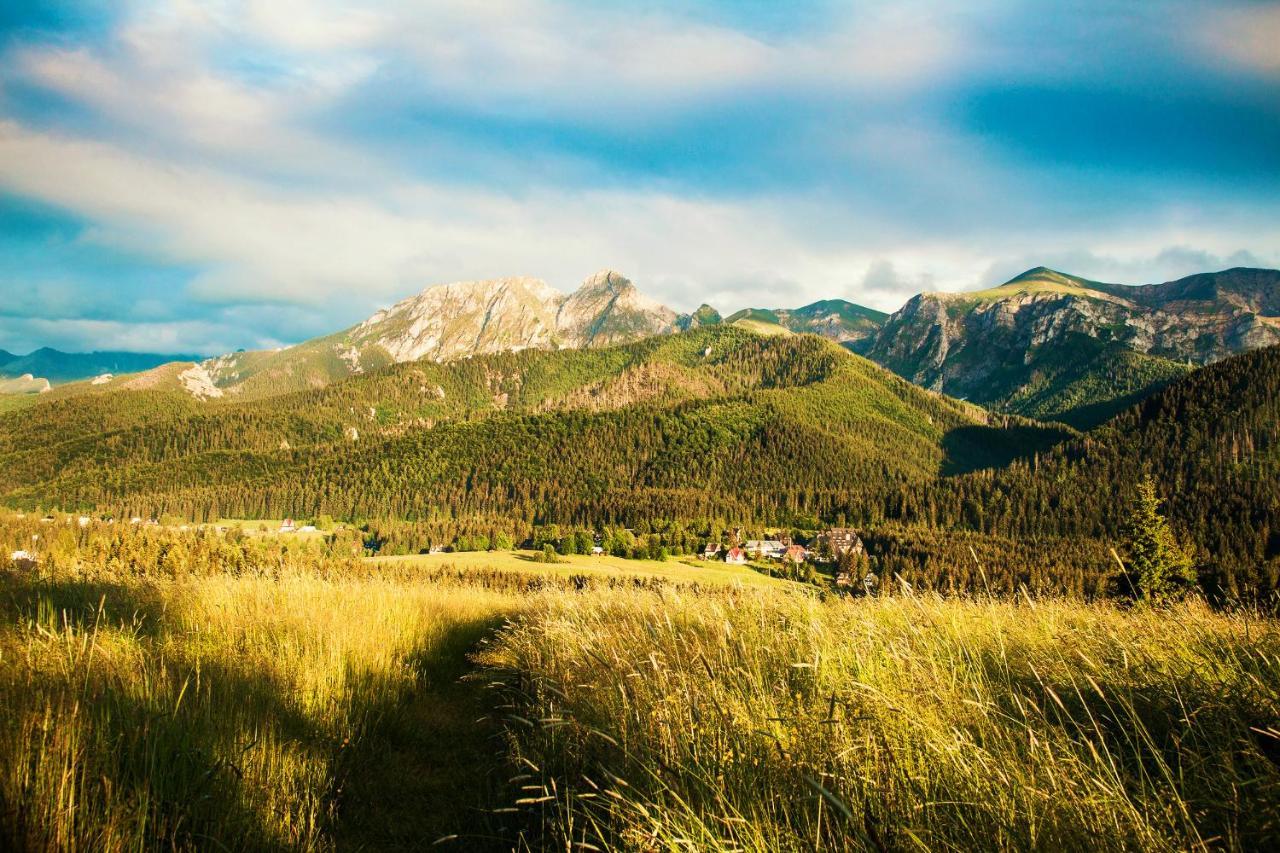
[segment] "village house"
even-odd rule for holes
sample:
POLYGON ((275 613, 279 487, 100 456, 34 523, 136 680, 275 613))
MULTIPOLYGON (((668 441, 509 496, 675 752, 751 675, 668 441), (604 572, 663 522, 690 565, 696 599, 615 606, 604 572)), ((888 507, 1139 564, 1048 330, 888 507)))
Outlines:
POLYGON ((741 565, 746 563, 747 559, 747 554, 742 548, 734 546, 726 552, 725 562, 729 564, 741 565))
POLYGON ((282 523, 279 529, 279 533, 290 533, 295 532, 297 528, 293 518, 286 518, 282 523))
POLYGON ((708 542, 699 559, 708 560, 718 559, 721 551, 721 546, 719 542, 708 542))
POLYGON ((819 535, 819 540, 828 547, 832 556, 837 558, 846 553, 856 556, 865 553, 865 548, 863 543, 856 531, 850 528, 832 528, 819 535))
POLYGON ((11 555, 11 560, 18 569, 29 569, 34 567, 38 562, 38 558, 33 554, 26 550, 14 550, 11 555))
POLYGON ((748 540, 744 547, 748 554, 758 558, 781 559, 786 551, 786 546, 781 540, 748 540))
POLYGON ((808 551, 801 545, 794 544, 787 548, 783 556, 784 562, 799 564, 805 562, 809 555, 808 551))

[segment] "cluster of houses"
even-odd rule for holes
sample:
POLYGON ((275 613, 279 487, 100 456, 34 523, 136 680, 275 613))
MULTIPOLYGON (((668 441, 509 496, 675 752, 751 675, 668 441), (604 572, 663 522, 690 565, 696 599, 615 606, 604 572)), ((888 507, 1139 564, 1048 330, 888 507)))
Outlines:
POLYGON ((829 554, 832 560, 838 560, 843 555, 859 556, 865 553, 865 548, 861 539, 852 528, 833 528, 819 534, 814 541, 816 549, 812 550, 788 537, 740 541, 740 530, 735 530, 731 537, 733 544, 726 548, 719 542, 709 542, 699 558, 705 560, 722 560, 727 563, 740 565, 752 560, 770 560, 797 565, 815 559, 817 554, 829 554))
POLYGON ((317 527, 312 524, 307 524, 297 525, 293 518, 285 518, 279 529, 279 533, 285 534, 292 533, 312 533, 317 532, 317 527))

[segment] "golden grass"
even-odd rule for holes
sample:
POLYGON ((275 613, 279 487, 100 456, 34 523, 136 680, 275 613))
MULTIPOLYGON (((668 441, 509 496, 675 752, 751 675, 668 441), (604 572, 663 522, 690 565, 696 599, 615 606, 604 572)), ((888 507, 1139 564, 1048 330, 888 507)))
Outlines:
POLYGON ((564 598, 506 631, 485 656, 486 664, 509 675, 509 697, 517 720, 544 720, 542 725, 513 724, 525 759, 539 771, 530 805, 559 842, 603 848, 785 850, 816 849, 1096 850, 1259 849, 1280 843, 1280 632, 1274 622, 1213 614, 1203 607, 1129 612, 1073 602, 1003 603, 926 599, 816 600, 743 591, 728 595, 650 594, 603 602, 564 598))
POLYGON ((612 578, 639 578, 666 581, 678 584, 702 584, 711 586, 742 585, 776 587, 782 583, 745 566, 730 565, 720 561, 700 561, 691 557, 665 561, 625 559, 608 555, 561 555, 561 562, 550 564, 534 562, 535 551, 479 551, 367 558, 371 565, 397 569, 479 571, 510 572, 525 575, 566 579, 575 576, 606 580, 612 578))
POLYGON ((0 847, 73 850, 119 850, 158 847, 331 849, 347 782, 369 762, 365 742, 407 698, 420 691, 436 657, 464 663, 466 649, 455 642, 460 631, 468 647, 521 601, 512 594, 480 588, 409 584, 378 579, 332 580, 311 575, 279 578, 217 576, 198 579, 101 582, 67 579, 7 584, 7 621, 0 633, 0 824, 0 847))
POLYGON ((1163 612, 1060 601, 960 601, 935 598, 821 599, 810 589, 724 565, 579 557, 545 566, 508 554, 474 553, 293 566, 267 561, 263 570, 240 575, 126 574, 67 563, 43 576, 0 573, 0 849, 416 849, 453 835, 455 848, 808 850, 813 849, 1266 849, 1280 843, 1280 627, 1272 620, 1214 613, 1196 604, 1163 612), (496 708, 506 730, 484 721, 496 708))

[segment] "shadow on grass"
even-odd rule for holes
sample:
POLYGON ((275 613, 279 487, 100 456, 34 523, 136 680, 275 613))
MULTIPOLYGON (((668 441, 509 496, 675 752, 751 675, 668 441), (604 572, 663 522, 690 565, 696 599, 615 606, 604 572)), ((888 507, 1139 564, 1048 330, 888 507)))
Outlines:
POLYGON ((417 676, 415 689, 401 695, 396 703, 376 710, 358 748, 342 771, 335 835, 339 849, 384 850, 419 850, 440 842, 441 849, 476 850, 513 850, 521 830, 515 815, 493 811, 514 801, 508 780, 511 775, 499 728, 488 720, 488 705, 483 687, 463 677, 474 669, 468 657, 482 640, 497 631, 503 620, 496 616, 456 624, 439 642, 421 650, 409 661, 417 676))
MULTIPOLYGON (((5 849, 280 849, 308 839, 281 836, 278 827, 267 826, 251 803, 264 801, 263 791, 248 791, 239 761, 266 721, 277 722, 288 737, 320 747, 324 737, 302 714, 281 699, 286 694, 266 676, 211 664, 195 675, 188 663, 152 658, 150 648, 141 649, 148 660, 142 671, 93 663, 90 643, 72 642, 84 659, 72 658, 69 671, 38 669, 34 678, 9 670, 0 681, 0 745, 0 839, 5 849)), ((164 604, 158 592, 143 587, 94 581, 6 578, 0 586, 4 610, 34 626, 36 636, 57 637, 69 627, 81 633, 116 628, 144 643, 164 630, 164 604)), ((58 641, 53 656, 64 654, 58 641)))
POLYGON ((126 626, 136 633, 153 636, 160 631, 166 607, 160 591, 134 584, 123 584, 109 581, 74 579, 48 579, 24 574, 0 573, 0 614, 18 621, 40 624, 50 628, 68 626, 81 630, 91 629, 95 625, 106 625, 117 628, 126 626))
POLYGON ((468 655, 501 625, 501 615, 457 622, 405 661, 415 676, 410 689, 399 679, 363 672, 347 673, 346 719, 336 727, 348 737, 335 740, 332 725, 315 721, 272 674, 238 665, 236 658, 202 657, 197 678, 190 660, 157 660, 149 643, 165 633, 165 604, 161 592, 142 585, 79 580, 53 581, 9 576, 0 581, 0 612, 51 633, 69 625, 87 633, 95 626, 121 628, 138 639, 150 667, 169 669, 164 685, 94 667, 30 684, 19 672, 0 676, 0 704, 7 714, 0 727, 0 846, 7 850, 48 849, 62 845, 68 818, 47 795, 49 779, 74 779, 73 846, 92 850, 108 836, 128 839, 123 846, 139 849, 292 849, 336 844, 338 849, 417 850, 448 837, 444 849, 512 849, 519 834, 512 815, 493 811, 512 802, 499 727, 488 723, 485 690, 465 677, 472 669, 468 655), (280 806, 272 787, 295 784, 287 775, 252 778, 242 764, 246 751, 263 736, 321 766, 323 785, 304 794, 306 812, 263 820, 280 806), (42 729, 40 719, 58 721, 42 729))

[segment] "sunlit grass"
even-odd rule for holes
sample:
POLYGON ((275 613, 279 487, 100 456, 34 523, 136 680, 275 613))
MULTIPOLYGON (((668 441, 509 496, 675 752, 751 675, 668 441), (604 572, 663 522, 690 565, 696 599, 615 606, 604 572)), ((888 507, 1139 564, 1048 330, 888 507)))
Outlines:
POLYGON ((323 849, 330 846, 348 778, 361 772, 363 740, 417 690, 433 654, 463 661, 466 651, 451 641, 460 630, 474 642, 474 625, 489 632, 520 600, 509 593, 484 588, 410 584, 373 578, 336 580, 309 575, 281 578, 215 576, 202 579, 101 582, 69 579, 8 583, 5 594, 6 623, 0 634, 0 836, 14 847, 97 850, 192 847, 323 849))
POLYGON ((536 551, 476 551, 372 558, 369 562, 376 566, 396 570, 509 572, 524 575, 566 579, 577 576, 603 581, 613 578, 647 578, 681 584, 697 584, 711 586, 730 586, 742 584, 778 588, 778 582, 748 567, 714 560, 700 561, 693 557, 674 558, 666 561, 627 559, 610 555, 559 555, 560 562, 549 564, 535 562, 536 551))
POLYGON ((642 849, 1040 849, 1157 850, 1197 848, 1262 849, 1280 840, 1280 634, 1274 622, 1216 615, 1197 605, 1171 611, 1127 611, 1072 602, 1004 603, 907 598, 821 601, 744 591, 728 596, 649 594, 602 602, 564 598, 505 632, 484 659, 509 677, 510 711, 537 789, 527 803, 561 842, 642 849))

